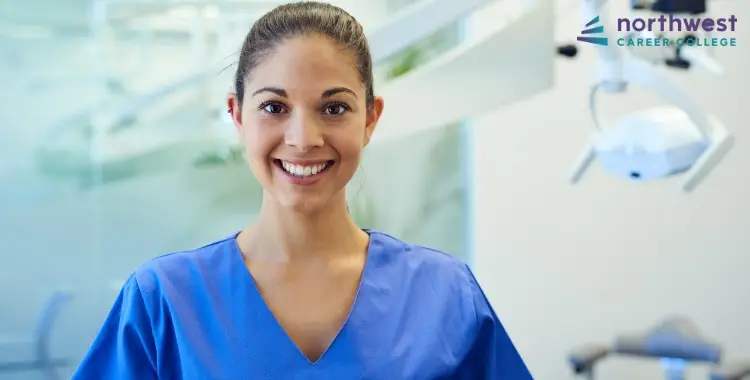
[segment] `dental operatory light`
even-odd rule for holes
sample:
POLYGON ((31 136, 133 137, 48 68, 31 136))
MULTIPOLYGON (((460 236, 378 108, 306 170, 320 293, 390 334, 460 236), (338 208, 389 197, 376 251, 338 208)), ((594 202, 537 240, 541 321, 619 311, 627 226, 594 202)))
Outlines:
MULTIPOLYGON (((630 54, 615 43, 594 45, 599 56, 600 74, 590 93, 590 109, 596 131, 575 164, 569 178, 572 183, 577 183, 594 160, 598 159, 605 171, 632 181, 646 181, 679 175, 683 176, 682 189, 687 192, 692 190, 701 183, 733 146, 734 138, 717 118, 704 112, 688 95, 676 86, 653 64, 630 54), (657 94, 671 105, 642 110, 609 122, 601 122, 597 113, 596 97, 600 92, 623 93, 632 83, 657 94)), ((584 14, 586 22, 597 20, 606 0, 584 0, 584 14)))

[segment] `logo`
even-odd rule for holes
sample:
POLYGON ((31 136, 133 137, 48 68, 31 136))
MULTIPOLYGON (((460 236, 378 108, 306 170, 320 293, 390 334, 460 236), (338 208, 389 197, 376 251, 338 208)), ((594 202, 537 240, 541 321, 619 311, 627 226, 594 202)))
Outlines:
POLYGON ((592 27, 592 25, 596 24, 600 22, 599 16, 596 16, 585 25, 585 29, 581 31, 582 36, 577 37, 578 41, 599 45, 606 46, 608 45, 608 37, 590 37, 586 35, 599 34, 604 33, 604 26, 602 25, 592 27))
POLYGON ((617 39, 617 45, 630 47, 675 46, 723 47, 730 46, 737 46, 736 38, 732 34, 736 32, 736 26, 738 19, 734 14, 728 17, 710 18, 688 17, 681 17, 674 15, 662 15, 658 17, 644 18, 617 18, 617 31, 627 33, 622 37, 617 39), (678 38, 674 40, 667 37, 668 34, 677 34, 678 38))
MULTIPOLYGON (((716 18, 681 17, 673 15, 661 15, 657 17, 645 18, 617 18, 617 31, 622 35, 613 37, 617 46, 628 47, 645 47, 680 46, 684 45, 702 47, 716 47, 737 46, 737 41, 733 34, 737 28, 738 18, 734 15, 716 18), (668 34, 674 35, 671 39, 668 34)), ((577 40, 583 42, 603 46, 609 46, 609 38, 604 35, 605 29, 601 22, 600 17, 596 16, 586 24, 577 40)))

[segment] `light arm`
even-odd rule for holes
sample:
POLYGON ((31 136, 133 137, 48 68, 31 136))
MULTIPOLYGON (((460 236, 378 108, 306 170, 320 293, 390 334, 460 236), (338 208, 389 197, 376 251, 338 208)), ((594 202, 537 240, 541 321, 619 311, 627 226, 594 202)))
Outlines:
MULTIPOLYGON (((592 98, 592 112, 595 107, 593 98, 597 90, 609 92, 621 92, 625 90, 628 83, 636 84, 659 95, 663 99, 673 104, 687 113, 696 125, 704 139, 711 136, 710 124, 706 115, 696 103, 661 73, 657 72, 653 66, 641 60, 631 57, 623 57, 622 49, 611 38, 608 45, 595 45, 599 59, 599 75, 592 98)), ((604 6, 608 0, 583 0, 583 16, 585 24, 597 17, 602 25, 606 25, 606 20, 604 6)), ((603 36, 607 37, 606 26, 603 36)), ((594 114, 595 121, 598 125, 598 120, 594 114)))
POLYGON ((621 51, 611 37, 607 32, 607 21, 606 12, 604 6, 608 0, 583 0, 582 16, 583 18, 583 26, 598 18, 600 21, 589 26, 594 28, 594 24, 599 24, 603 25, 605 30, 601 33, 597 33, 598 36, 609 38, 608 44, 604 45, 594 44, 599 61, 598 74, 597 83, 601 85, 601 89, 610 92, 621 92, 625 90, 626 84, 623 75, 623 57, 621 51))

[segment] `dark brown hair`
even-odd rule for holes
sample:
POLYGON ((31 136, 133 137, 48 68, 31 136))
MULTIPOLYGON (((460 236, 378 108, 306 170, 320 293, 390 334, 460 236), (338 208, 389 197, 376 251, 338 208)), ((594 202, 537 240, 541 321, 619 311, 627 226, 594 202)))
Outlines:
POLYGON ((272 52, 277 45, 291 38, 313 35, 319 35, 327 38, 338 45, 353 53, 356 59, 356 68, 366 88, 366 101, 368 108, 372 106, 374 100, 372 60, 367 41, 362 27, 356 19, 341 8, 325 3, 310 1, 304 1, 281 5, 268 12, 255 22, 244 40, 235 77, 235 89, 238 99, 241 105, 244 95, 244 83, 261 60, 272 52))

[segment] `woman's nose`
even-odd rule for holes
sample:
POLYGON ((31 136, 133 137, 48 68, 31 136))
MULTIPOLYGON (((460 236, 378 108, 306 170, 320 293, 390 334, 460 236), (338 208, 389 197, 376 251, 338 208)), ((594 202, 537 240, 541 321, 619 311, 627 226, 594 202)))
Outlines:
POLYGON ((319 121, 312 117, 298 114, 290 120, 290 123, 287 129, 285 137, 285 143, 290 146, 292 146, 304 152, 316 147, 322 146, 323 142, 322 127, 319 121))

